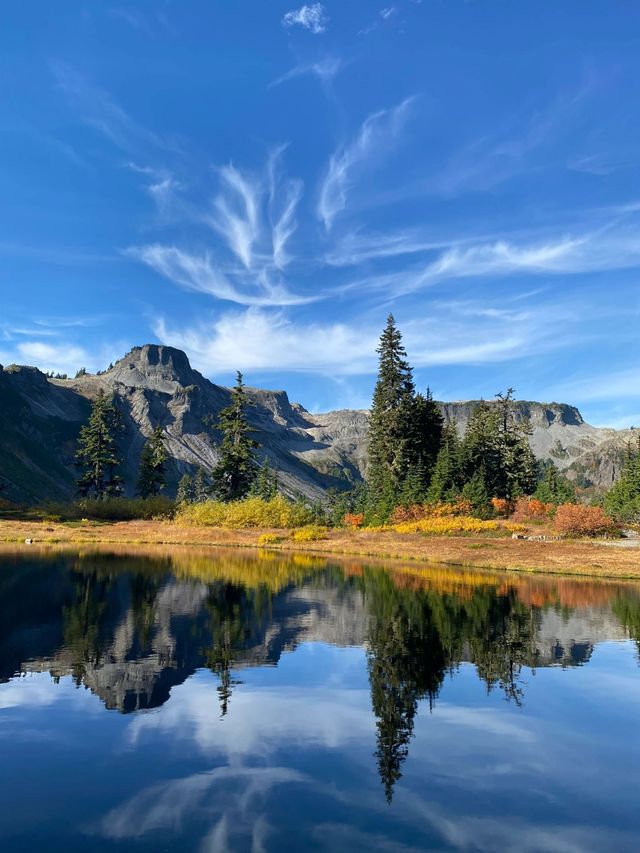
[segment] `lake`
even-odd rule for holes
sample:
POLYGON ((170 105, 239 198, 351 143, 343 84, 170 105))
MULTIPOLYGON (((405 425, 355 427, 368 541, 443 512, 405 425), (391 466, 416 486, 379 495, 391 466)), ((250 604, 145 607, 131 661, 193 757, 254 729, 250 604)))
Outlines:
POLYGON ((640 588, 638 584, 397 565, 386 569, 365 560, 334 561, 305 555, 193 550, 148 553, 38 552, 26 548, 0 557, 0 839, 4 851, 322 851, 637 851, 640 847, 639 775, 640 771, 640 588))

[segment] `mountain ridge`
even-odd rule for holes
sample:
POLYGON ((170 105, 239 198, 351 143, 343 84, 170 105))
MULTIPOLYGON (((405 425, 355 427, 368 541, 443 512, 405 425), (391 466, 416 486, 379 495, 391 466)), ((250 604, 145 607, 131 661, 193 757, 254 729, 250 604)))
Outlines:
MULTIPOLYGON (((67 379, 48 377, 35 367, 12 365, 0 369, 0 482, 4 498, 30 503, 51 499, 68 499, 73 496, 76 472, 73 464, 76 436, 88 416, 91 402, 101 390, 115 395, 126 427, 123 468, 128 494, 133 490, 141 448, 157 423, 161 425, 169 457, 168 490, 173 493, 181 476, 201 466, 209 471, 218 459, 216 431, 211 435, 203 421, 216 418, 230 399, 230 390, 207 379, 192 367, 184 351, 158 344, 147 344, 133 348, 104 372, 67 379)), ((313 414, 289 398, 287 392, 248 387, 249 417, 261 446, 261 453, 278 472, 283 491, 312 500, 321 499, 329 488, 346 489, 361 480, 366 469, 366 452, 369 410, 345 409, 313 414)), ((532 424, 531 446, 538 459, 551 459, 583 486, 608 487, 618 474, 626 445, 634 432, 587 425, 578 409, 570 404, 515 401, 515 416, 532 424)), ((478 401, 452 401, 440 403, 445 419, 462 433, 478 401)))

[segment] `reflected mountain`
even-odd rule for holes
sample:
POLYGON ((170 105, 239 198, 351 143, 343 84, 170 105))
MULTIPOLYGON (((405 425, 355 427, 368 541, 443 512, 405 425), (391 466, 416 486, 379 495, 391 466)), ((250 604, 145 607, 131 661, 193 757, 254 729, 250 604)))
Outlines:
POLYGON ((389 571, 362 564, 341 565, 305 556, 188 553, 146 557, 100 553, 15 557, 6 561, 0 584, 0 679, 5 681, 19 673, 48 671, 55 680, 67 675, 99 697, 106 708, 128 713, 165 704, 173 688, 203 666, 217 674, 220 715, 232 714, 233 692, 244 667, 275 666, 283 654, 306 642, 365 648, 373 707, 377 729, 376 758, 386 797, 390 801, 412 738, 415 717, 422 699, 434 707, 443 681, 465 663, 473 665, 489 691, 500 690, 507 699, 520 705, 525 699, 523 672, 549 666, 573 667, 587 663, 597 642, 640 636, 640 597, 636 587, 622 584, 506 577, 499 574, 436 569, 421 572, 407 568, 389 571))

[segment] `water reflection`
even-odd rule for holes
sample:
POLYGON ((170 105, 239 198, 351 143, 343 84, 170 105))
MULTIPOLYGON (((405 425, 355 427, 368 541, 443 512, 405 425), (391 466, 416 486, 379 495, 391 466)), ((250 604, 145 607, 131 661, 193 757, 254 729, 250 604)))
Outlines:
MULTIPOLYGON (((241 751, 243 759, 230 764, 140 792, 127 805, 110 811, 103 832, 113 839, 139 836, 141 810, 151 814, 149 827, 163 826, 177 801, 207 800, 214 785, 247 787, 265 797, 274 785, 311 786, 310 768, 282 766, 241 766, 246 758, 260 756, 265 737, 284 743, 303 743, 313 729, 324 747, 338 743, 346 730, 361 738, 377 764, 379 799, 391 804, 416 742, 416 727, 430 717, 514 742, 530 743, 531 732, 475 699, 468 705, 453 706, 441 697, 445 686, 459 684, 469 691, 468 670, 491 698, 500 697, 522 716, 538 671, 572 669, 588 664, 599 642, 632 638, 640 649, 640 590, 634 584, 501 575, 487 572, 399 567, 390 571, 359 562, 337 563, 307 556, 187 551, 149 556, 95 553, 4 558, 0 582, 0 680, 7 682, 19 674, 48 672, 54 681, 66 677, 99 698, 104 706, 125 715, 164 706, 173 690, 190 682, 189 716, 199 724, 205 742, 220 748, 220 734, 212 729, 208 716, 213 706, 226 726, 227 748, 241 751), (256 688, 256 672, 282 663, 283 653, 306 648, 292 684, 279 695, 256 688), (332 668, 348 662, 353 674, 333 676, 369 689, 367 716, 344 694, 332 701, 332 668), (317 669, 326 666, 322 684, 312 684, 317 669), (243 692, 245 673, 251 673, 252 691, 243 692), (320 657, 309 656, 315 647, 323 650, 320 657), (365 665, 360 675, 357 662, 363 656, 365 665)), ((136 716, 131 730, 132 744, 168 724, 170 717, 136 716)), ((343 772, 352 774, 360 758, 346 751, 343 772)), ((185 721, 172 721, 168 741, 178 738, 185 721)), ((313 777, 317 790, 334 791, 336 783, 328 779, 322 785, 313 777)))

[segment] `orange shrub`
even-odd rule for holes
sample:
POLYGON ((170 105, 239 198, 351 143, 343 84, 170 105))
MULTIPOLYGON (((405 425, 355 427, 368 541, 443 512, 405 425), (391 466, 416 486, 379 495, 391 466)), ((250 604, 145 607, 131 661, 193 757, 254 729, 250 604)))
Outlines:
POLYGON ((516 500, 515 506, 512 517, 514 521, 519 522, 536 521, 547 520, 553 513, 556 507, 552 504, 543 502, 534 498, 521 497, 516 500))
POLYGON ((364 521, 364 514, 345 513, 343 520, 344 525, 354 528, 361 528, 364 521))
POLYGON ((505 518, 512 514, 514 510, 514 503, 510 500, 494 497, 491 500, 492 506, 497 515, 505 518))
POLYGON ((463 499, 459 499, 453 503, 414 504, 408 507, 404 507, 400 506, 395 508, 390 517, 390 524, 403 524, 409 522, 419 521, 425 519, 449 518, 463 516, 470 516, 472 513, 472 504, 468 501, 463 499))
POLYGON ((596 536, 611 532, 616 529, 613 521, 604 511, 601 507, 595 507, 579 504, 565 503, 558 507, 555 518, 555 527, 558 532, 570 536, 596 536))

